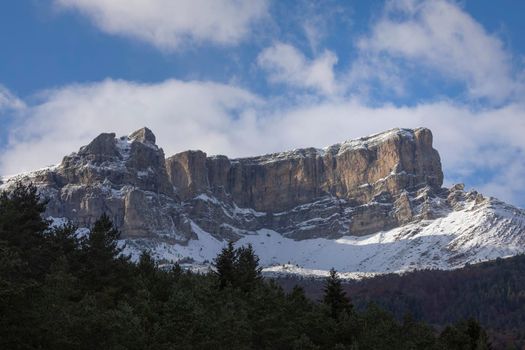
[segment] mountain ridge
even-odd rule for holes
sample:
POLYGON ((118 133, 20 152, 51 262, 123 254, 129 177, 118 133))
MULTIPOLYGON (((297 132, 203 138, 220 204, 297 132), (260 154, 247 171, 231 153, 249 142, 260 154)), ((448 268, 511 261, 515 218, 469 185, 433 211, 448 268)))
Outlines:
POLYGON ((336 267, 352 276, 361 273, 371 274, 425 268, 456 268, 468 263, 516 254, 525 250, 525 216, 523 211, 473 191, 465 192, 461 184, 444 189, 440 155, 432 146, 432 132, 426 128, 396 129, 336 144, 323 149, 305 148, 253 157, 230 159, 223 155, 207 156, 203 151, 185 151, 166 158, 154 135, 148 128, 143 128, 118 139, 114 133, 103 133, 77 152, 66 156, 58 166, 10 178, 0 186, 7 189, 17 181, 34 183, 49 201, 46 216, 71 220, 80 227, 88 227, 103 213, 107 213, 122 233, 132 255, 143 249, 151 249, 158 259, 167 261, 184 259, 199 264, 210 260, 226 242, 252 243, 270 273, 285 273, 298 264, 298 272, 336 267))

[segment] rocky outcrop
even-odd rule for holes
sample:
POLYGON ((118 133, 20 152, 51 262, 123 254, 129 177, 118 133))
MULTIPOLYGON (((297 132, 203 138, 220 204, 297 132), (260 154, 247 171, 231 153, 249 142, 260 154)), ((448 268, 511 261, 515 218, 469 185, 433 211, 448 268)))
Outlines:
POLYGON ((83 147, 76 153, 66 156, 59 166, 24 177, 20 180, 36 183, 49 201, 46 214, 52 217, 61 217, 68 218, 81 227, 89 227, 103 213, 108 214, 116 225, 121 229, 125 237, 167 237, 177 242, 185 242, 194 235, 187 221, 181 217, 179 202, 175 199, 173 188, 166 171, 164 151, 155 144, 155 137, 149 129, 143 128, 127 136, 116 138, 114 133, 105 133, 98 136, 89 144, 83 147))
POLYGON ((25 181, 34 181, 50 200, 47 215, 54 217, 67 217, 81 226, 89 226, 103 213, 108 213, 126 237, 168 240, 182 244, 197 236, 193 224, 218 238, 235 239, 264 228, 271 229, 293 239, 305 239, 319 237, 339 237, 345 235, 365 235, 438 215, 433 199, 438 195, 451 208, 461 199, 462 193, 441 189, 443 178, 438 152, 432 148, 432 135, 429 129, 397 129, 320 149, 310 148, 248 158, 230 159, 225 156, 208 156, 202 151, 181 152, 166 159, 151 130, 143 128, 127 136, 118 138, 112 133, 101 134, 77 152, 65 157, 59 166, 21 178, 25 181))
POLYGON ((208 176, 206 164, 206 154, 201 151, 187 151, 174 155, 166 160, 166 166, 170 181, 176 190, 182 200, 186 200, 190 199, 196 195, 205 192, 209 189, 208 176))
POLYGON ((222 156, 209 157, 204 161, 205 153, 190 151, 181 153, 167 160, 171 181, 175 184, 182 198, 188 198, 209 190, 216 191, 221 189, 232 196, 233 200, 240 206, 253 208, 259 211, 272 212, 289 210, 299 205, 311 202, 325 195, 330 195, 363 203, 369 202, 376 194, 385 191, 393 195, 428 185, 434 188, 441 188, 443 177, 439 155, 432 147, 432 135, 430 130, 422 128, 414 130, 398 129, 372 136, 335 145, 323 150, 309 148, 251 158, 232 159, 222 156))

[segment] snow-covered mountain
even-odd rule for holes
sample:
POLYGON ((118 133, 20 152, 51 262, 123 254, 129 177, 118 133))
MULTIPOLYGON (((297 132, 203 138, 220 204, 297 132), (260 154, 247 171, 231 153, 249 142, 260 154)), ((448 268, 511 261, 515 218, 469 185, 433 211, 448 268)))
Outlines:
POLYGON ((480 261, 515 255, 525 251, 525 212, 492 198, 486 198, 476 192, 465 192, 463 185, 442 188, 443 176, 438 152, 432 148, 432 133, 427 129, 397 129, 320 149, 309 148, 251 158, 231 159, 224 156, 208 156, 202 151, 186 151, 165 159, 163 151, 155 143, 155 135, 146 128, 117 139, 114 134, 102 134, 77 152, 65 157, 61 165, 1 180, 1 188, 8 190, 16 181, 33 182, 49 200, 46 215, 60 221, 68 218, 81 227, 88 227, 105 211, 122 231, 127 251, 135 257, 147 248, 162 262, 180 261, 205 268, 227 241, 234 240, 239 245, 252 243, 268 274, 281 273, 323 275, 332 267, 351 277, 426 268, 452 269, 480 261))

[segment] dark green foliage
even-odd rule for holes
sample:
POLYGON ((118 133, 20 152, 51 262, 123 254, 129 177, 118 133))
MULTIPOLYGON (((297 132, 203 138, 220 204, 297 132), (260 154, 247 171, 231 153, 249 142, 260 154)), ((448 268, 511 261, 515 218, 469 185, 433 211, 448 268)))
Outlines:
POLYGON ((250 243, 247 247, 241 247, 237 249, 236 254, 237 260, 236 258, 234 273, 234 284, 246 292, 254 290, 260 282, 262 278, 261 273, 261 269, 259 266, 259 258, 255 254, 250 243))
MULTIPOLYGON (((377 302, 380 306, 391 312, 400 320, 407 311, 411 313, 416 320, 423 320, 444 329, 449 324, 472 318, 476 319, 487 330, 494 346, 500 348, 525 348, 525 255, 519 255, 511 258, 482 263, 451 271, 428 270, 418 271, 401 275, 386 275, 349 284, 344 286, 347 293, 352 296, 352 301, 357 309, 362 309, 371 301, 377 302)), ((320 296, 321 284, 318 288, 320 296)))
POLYGON ((227 287, 232 287, 239 288, 245 292, 249 292, 255 289, 262 279, 261 272, 259 265, 259 259, 255 254, 251 245, 235 249, 232 242, 229 242, 227 247, 223 248, 214 261, 220 289, 227 287))
POLYGON ((235 249, 230 243, 215 260, 218 273, 202 275, 185 272, 177 264, 171 269, 161 269, 148 253, 144 253, 135 265, 123 256, 117 242, 119 235, 105 214, 93 225, 90 236, 79 240, 75 235, 76 227, 69 225, 52 229, 40 216, 44 208, 38 200, 34 187, 18 186, 15 194, 0 196, 0 349, 361 349, 487 349, 486 334, 473 320, 446 328, 439 337, 431 328, 408 317, 401 324, 388 313, 373 305, 362 312, 353 312, 334 270, 327 281, 325 303, 316 303, 306 298, 304 290, 297 286, 288 294, 273 281, 263 281, 257 257, 251 246, 235 249))
POLYGON ((29 263, 22 273, 29 275, 35 278, 39 278, 52 262, 52 253, 47 246, 43 244, 44 238, 43 233, 48 228, 48 224, 41 216, 45 209, 45 202, 41 201, 38 196, 36 187, 32 185, 25 186, 21 184, 17 184, 15 188, 9 193, 5 192, 0 193, 0 241, 5 241, 12 251, 14 251, 25 261, 29 263))
POLYGON ((349 312, 351 309, 351 305, 349 300, 346 296, 346 292, 343 290, 340 278, 338 276, 336 270, 332 268, 326 281, 324 291, 324 296, 323 300, 326 305, 330 308, 330 313, 332 317, 336 319, 344 312, 349 312))
POLYGON ((447 326, 440 336, 440 339, 447 349, 456 350, 486 350, 491 348, 490 342, 488 341, 488 337, 484 329, 482 329, 478 322, 473 319, 461 322, 454 326, 447 326))
POLYGON ((226 247, 222 249, 222 250, 215 259, 214 264, 218 278, 220 287, 222 289, 233 283, 234 277, 235 272, 234 271, 235 267, 236 255, 235 249, 231 240, 226 247))
POLYGON ((21 248, 32 247, 41 239, 41 234, 47 229, 48 224, 41 216, 45 209, 45 203, 40 200, 37 194, 37 188, 32 185, 25 186, 19 183, 11 192, 4 192, 0 193, 0 236, 2 240, 6 240, 13 246, 21 248))
POLYGON ((111 289, 115 292, 119 289, 126 287, 128 285, 126 276, 126 272, 129 272, 129 267, 127 263, 128 258, 119 255, 123 249, 118 247, 117 241, 120 235, 119 231, 114 228, 112 223, 108 216, 104 214, 94 224, 88 237, 81 240, 80 264, 80 269, 79 274, 84 282, 84 287, 89 290, 98 291, 111 289))

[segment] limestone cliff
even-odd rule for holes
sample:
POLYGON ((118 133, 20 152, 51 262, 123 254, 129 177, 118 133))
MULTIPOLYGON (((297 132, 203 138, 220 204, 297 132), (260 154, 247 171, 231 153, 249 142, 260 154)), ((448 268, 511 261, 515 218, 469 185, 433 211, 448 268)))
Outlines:
POLYGON ((294 239, 304 239, 316 237, 339 237, 345 235, 365 235, 437 215, 428 200, 446 190, 441 189, 443 178, 438 152, 432 147, 432 135, 429 129, 397 129, 319 149, 309 148, 248 158, 230 159, 225 156, 207 156, 203 151, 186 151, 165 159, 162 149, 157 146, 155 137, 149 129, 143 128, 127 136, 118 138, 112 133, 101 134, 77 152, 65 157, 59 166, 10 180, 34 181, 50 200, 47 215, 54 217, 66 217, 81 226, 89 226, 104 212, 108 213, 127 238, 154 238, 183 244, 196 235, 191 225, 196 225, 218 238, 237 239, 243 235, 266 227, 294 239))
POLYGON ((397 129, 388 132, 335 145, 322 150, 311 148, 250 158, 230 159, 223 156, 206 157, 205 153, 192 151, 183 152, 167 159, 167 165, 171 180, 184 200, 209 190, 216 191, 222 190, 230 195, 237 205, 265 212, 284 211, 329 195, 363 204, 372 200, 377 194, 386 193, 394 197, 405 191, 412 191, 427 185, 438 190, 444 181, 438 152, 432 148, 432 135, 429 129, 420 128, 415 130, 397 129))

